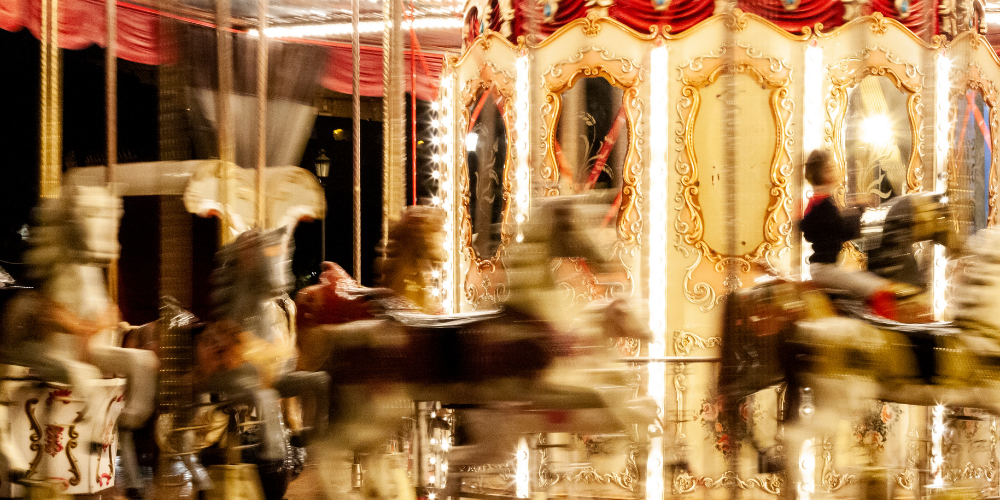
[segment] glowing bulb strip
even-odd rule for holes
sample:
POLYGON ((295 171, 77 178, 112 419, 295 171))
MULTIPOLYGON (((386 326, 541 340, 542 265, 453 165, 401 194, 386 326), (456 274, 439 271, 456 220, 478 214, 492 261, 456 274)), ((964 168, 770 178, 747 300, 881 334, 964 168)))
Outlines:
POLYGON ((943 487, 943 469, 944 461, 942 447, 942 441, 944 430, 944 405, 937 405, 932 410, 931 447, 931 471, 932 487, 943 487))
MULTIPOLYGON (((945 193, 947 189, 947 158, 949 150, 949 118, 950 104, 949 99, 951 88, 950 82, 951 60, 942 52, 937 56, 935 72, 936 76, 935 93, 935 163, 934 192, 945 193)), ((942 320, 946 307, 947 263, 944 253, 944 248, 940 245, 934 245, 932 288, 932 296, 934 316, 935 320, 942 320)))
MULTIPOLYGON (((813 41, 805 47, 804 60, 803 101, 803 152, 806 156, 813 151, 822 147, 823 141, 823 122, 825 114, 823 106, 823 83, 824 79, 823 60, 823 49, 813 41)), ((799 263, 801 278, 806 281, 811 278, 807 259, 811 252, 811 245, 802 238, 801 242, 800 263, 799 263)), ((802 206, 806 206, 811 192, 811 187, 804 182, 802 188, 802 206)))
POLYGON ((514 209, 516 225, 516 239, 519 243, 523 238, 522 225, 527 221, 530 207, 529 125, 529 112, 530 108, 529 89, 529 63, 528 56, 524 55, 518 57, 516 61, 516 73, 514 98, 515 108, 514 112, 515 136, 515 156, 514 160, 515 172, 515 191, 514 209))
MULTIPOLYGON (((269 27, 264 30, 268 38, 319 38, 333 36, 350 35, 353 31, 352 23, 325 23, 306 25, 269 27)), ((440 29, 457 29, 463 27, 463 19, 454 17, 422 17, 411 21, 406 19, 402 23, 402 29, 407 30, 412 29, 417 30, 440 29)), ((387 29, 384 21, 365 21, 358 24, 359 33, 378 33, 387 29)), ((254 37, 258 36, 258 30, 252 29, 246 33, 254 37)))
POLYGON ((812 42, 805 47, 804 64, 803 93, 803 129, 802 148, 806 154, 822 146, 823 136, 823 123, 825 114, 823 108, 822 90, 823 84, 823 49, 812 42))
MULTIPOLYGON (((668 53, 667 48, 661 46, 650 51, 650 118, 651 154, 649 180, 650 216, 648 271, 649 275, 649 289, 648 293, 649 315, 648 325, 652 335, 649 351, 650 357, 661 357, 665 355, 665 342, 667 322, 666 284, 667 280, 666 253, 668 234, 667 193, 668 183, 667 174, 668 114, 668 53)), ((646 499, 661 500, 664 494, 662 437, 652 438, 647 463, 646 499)), ((665 402, 665 363, 650 363, 648 367, 649 372, 648 395, 656 401, 658 415, 662 416, 665 402)))
POLYGON ((434 169, 431 174, 433 179, 437 181, 437 192, 432 198, 432 204, 443 208, 446 213, 444 228, 445 236, 443 244, 446 256, 441 268, 432 272, 432 282, 438 285, 430 290, 439 299, 445 313, 457 312, 453 286, 453 270, 455 266, 455 226, 456 198, 453 169, 455 150, 455 134, 454 130, 455 116, 453 99, 455 80, 454 76, 450 74, 442 78, 440 89, 440 100, 432 106, 434 117, 431 122, 432 128, 436 129, 436 136, 432 139, 436 147, 436 152, 432 157, 434 169))
POLYGON ((525 438, 521 437, 519 441, 516 457, 515 475, 516 493, 516 498, 529 498, 530 492, 529 454, 529 450, 525 438))

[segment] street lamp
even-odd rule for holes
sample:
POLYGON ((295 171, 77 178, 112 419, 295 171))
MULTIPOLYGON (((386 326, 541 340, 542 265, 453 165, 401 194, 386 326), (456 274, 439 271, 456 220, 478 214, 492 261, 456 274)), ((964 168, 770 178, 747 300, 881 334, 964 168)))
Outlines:
MULTIPOLYGON (((326 201, 326 180, 328 176, 331 162, 329 157, 326 156, 325 151, 321 149, 318 156, 314 161, 315 173, 323 189, 324 197, 324 201, 326 201)), ((326 260, 326 215, 321 222, 321 262, 326 260)))

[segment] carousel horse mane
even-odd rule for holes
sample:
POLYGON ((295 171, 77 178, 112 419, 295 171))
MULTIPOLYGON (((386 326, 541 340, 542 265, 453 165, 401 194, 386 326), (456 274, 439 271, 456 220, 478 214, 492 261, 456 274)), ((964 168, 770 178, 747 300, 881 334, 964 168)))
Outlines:
POLYGON ((277 302, 287 316, 295 316, 284 299, 291 282, 286 268, 285 227, 264 231, 252 229, 240 234, 235 241, 222 247, 216 255, 216 267, 212 275, 212 321, 228 320, 236 322, 246 330, 254 333, 264 340, 273 341, 275 333, 266 323, 268 315, 265 310, 269 304, 277 302))
POLYGON ((399 221, 391 223, 386 244, 376 264, 379 284, 392 290, 415 303, 426 312, 433 312, 441 306, 425 292, 429 286, 427 275, 447 258, 443 245, 445 236, 444 225, 446 214, 444 210, 436 207, 417 205, 405 207, 399 221))
POLYGON ((25 255, 28 266, 28 278, 35 283, 42 283, 49 279, 57 265, 68 263, 85 263, 117 257, 119 249, 117 239, 117 225, 122 213, 122 201, 104 187, 92 186, 69 186, 63 187, 62 197, 56 198, 44 198, 33 213, 35 223, 30 232, 30 246, 25 255))
POLYGON ((966 244, 966 256, 962 258, 955 281, 955 286, 949 301, 948 313, 957 324, 983 330, 990 336, 997 337, 1000 332, 1000 303, 997 299, 1000 294, 1000 231, 993 228, 979 230, 966 244))

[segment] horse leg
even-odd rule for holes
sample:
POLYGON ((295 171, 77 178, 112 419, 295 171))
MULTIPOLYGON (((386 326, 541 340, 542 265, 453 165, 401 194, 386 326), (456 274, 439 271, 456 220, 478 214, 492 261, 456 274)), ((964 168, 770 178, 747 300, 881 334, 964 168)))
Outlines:
POLYGON ((288 374, 280 379, 273 385, 282 397, 289 397, 310 395, 314 398, 310 426, 304 430, 312 435, 321 435, 325 432, 328 425, 329 413, 329 392, 330 376, 324 372, 312 372, 296 371, 288 374))
POLYGON ((144 350, 102 346, 92 346, 89 352, 90 360, 93 365, 108 373, 123 374, 126 380, 126 392, 125 405, 119 416, 118 422, 120 426, 129 429, 139 428, 148 420, 153 410, 157 381, 157 377, 153 376, 159 368, 159 360, 153 352, 144 350))
POLYGON ((279 395, 276 390, 262 388, 260 376, 256 369, 247 362, 235 368, 215 373, 197 383, 197 390, 201 392, 222 394, 231 401, 252 405, 256 409, 262 428, 262 448, 261 459, 272 461, 281 461, 286 457, 286 443, 281 421, 279 395))
POLYGON ((181 457, 182 462, 192 476, 192 483, 196 491, 207 491, 213 489, 214 485, 210 478, 209 474, 199 460, 197 453, 193 452, 196 436, 194 430, 187 430, 182 434, 181 441, 181 448, 182 452, 181 457))
POLYGON ((266 460, 280 461, 286 459, 286 441, 281 422, 279 395, 274 389, 260 389, 252 391, 251 395, 262 426, 262 443, 263 451, 260 456, 266 460))

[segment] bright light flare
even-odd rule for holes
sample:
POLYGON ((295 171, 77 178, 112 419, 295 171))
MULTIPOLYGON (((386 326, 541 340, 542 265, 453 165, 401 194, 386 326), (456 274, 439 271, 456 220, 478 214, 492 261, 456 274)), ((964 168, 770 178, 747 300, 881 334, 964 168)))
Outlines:
POLYGON ((893 137, 892 124, 888 116, 879 114, 867 117, 862 121, 861 126, 862 140, 876 147, 884 147, 890 145, 893 137))

